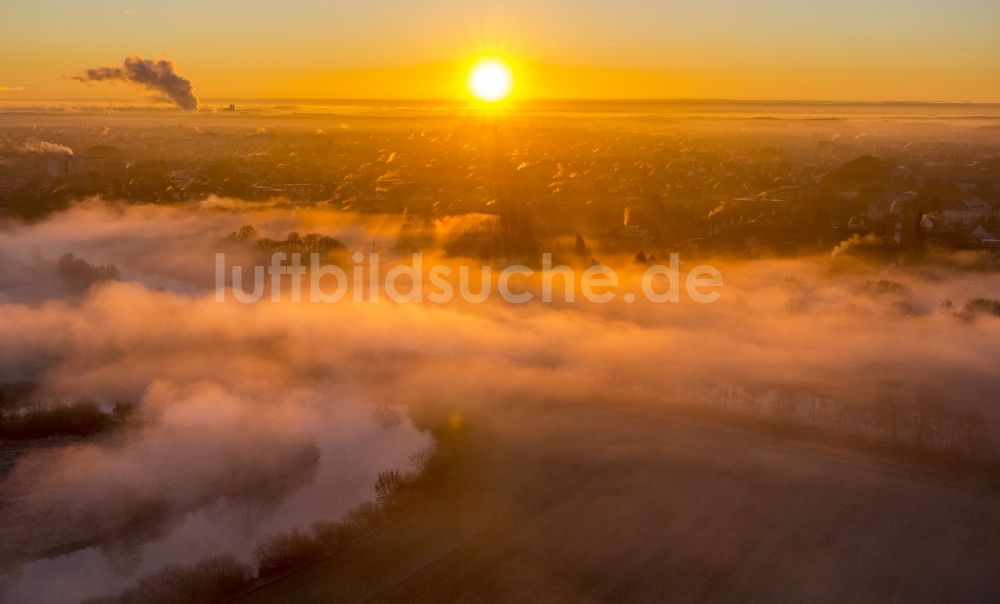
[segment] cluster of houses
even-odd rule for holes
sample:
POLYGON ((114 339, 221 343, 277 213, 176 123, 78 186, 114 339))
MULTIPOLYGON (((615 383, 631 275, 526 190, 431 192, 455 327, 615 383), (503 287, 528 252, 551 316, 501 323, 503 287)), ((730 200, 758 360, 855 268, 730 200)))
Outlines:
POLYGON ((893 236, 900 242, 915 238, 958 246, 977 245, 1000 250, 1000 204, 994 204, 977 197, 970 197, 944 202, 936 209, 922 208, 916 193, 909 191, 886 194, 869 201, 865 216, 855 216, 850 226, 893 236))

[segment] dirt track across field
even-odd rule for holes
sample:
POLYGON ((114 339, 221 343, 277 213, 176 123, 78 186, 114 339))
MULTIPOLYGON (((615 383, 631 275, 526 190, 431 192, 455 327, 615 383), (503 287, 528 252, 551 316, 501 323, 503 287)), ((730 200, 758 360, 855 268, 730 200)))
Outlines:
POLYGON ((528 602, 651 601, 998 601, 1000 597, 1000 499, 996 490, 966 482, 945 481, 869 455, 691 419, 673 419, 592 407, 524 408, 511 409, 491 424, 490 439, 472 445, 473 467, 456 493, 422 502, 408 514, 334 556, 245 595, 244 602, 447 602, 523 601, 528 602))

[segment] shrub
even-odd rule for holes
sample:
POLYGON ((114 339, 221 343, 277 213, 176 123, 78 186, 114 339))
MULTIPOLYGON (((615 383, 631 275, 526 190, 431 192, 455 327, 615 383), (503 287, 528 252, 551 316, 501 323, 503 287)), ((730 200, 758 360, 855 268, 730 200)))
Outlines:
POLYGON ((345 524, 338 522, 318 522, 313 527, 313 533, 316 539, 324 550, 332 550, 350 541, 356 537, 355 531, 345 524))
POLYGON ((395 496, 404 483, 403 475, 397 470, 379 472, 375 487, 376 501, 384 507, 391 505, 395 496))
POLYGON ((323 557, 323 548, 319 539, 298 530, 291 533, 275 536, 262 543, 257 549, 258 575, 262 577, 273 577, 323 557))
POLYGON ((986 314, 1000 317, 1000 300, 984 298, 976 298, 968 300, 964 308, 964 314, 969 316, 981 314, 986 314))
POLYGON ((383 509, 379 506, 371 502, 364 502, 347 513, 345 517, 344 523, 350 526, 352 530, 359 534, 363 533, 376 525, 383 520, 384 516, 383 509))
POLYGON ((174 565, 167 566, 164 570, 141 578, 135 587, 117 596, 90 600, 88 604, 154 604, 207 603, 222 602, 227 600, 247 586, 253 577, 252 568, 231 556, 218 556, 201 561, 192 566, 174 565))

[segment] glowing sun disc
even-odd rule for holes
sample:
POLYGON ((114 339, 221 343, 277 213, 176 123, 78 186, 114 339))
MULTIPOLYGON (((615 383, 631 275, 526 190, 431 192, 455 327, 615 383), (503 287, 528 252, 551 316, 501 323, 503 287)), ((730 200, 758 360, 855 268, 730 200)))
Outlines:
POLYGON ((494 59, 484 59, 475 65, 471 71, 468 82, 469 89, 473 96, 481 100, 489 102, 496 102, 506 97, 512 88, 513 80, 510 69, 501 61, 494 59))

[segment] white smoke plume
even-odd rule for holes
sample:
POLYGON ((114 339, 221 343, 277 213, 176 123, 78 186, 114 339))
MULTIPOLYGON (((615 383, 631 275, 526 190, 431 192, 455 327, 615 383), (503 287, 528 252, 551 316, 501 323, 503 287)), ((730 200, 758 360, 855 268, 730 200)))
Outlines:
POLYGON ((18 150, 26 153, 41 154, 51 154, 72 156, 74 153, 73 149, 65 145, 47 141, 30 139, 17 146, 18 150))

